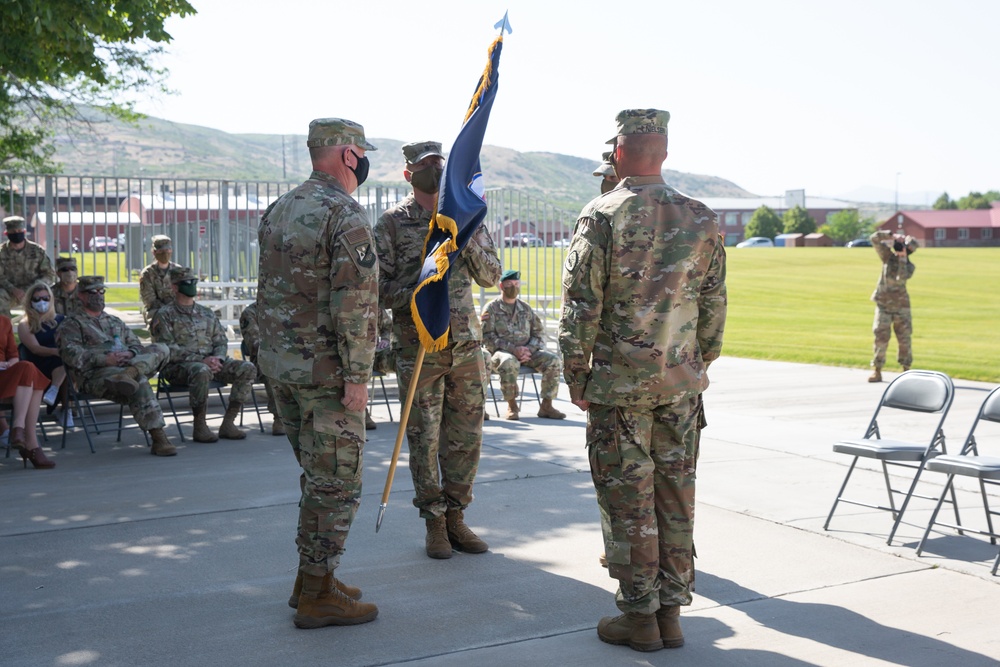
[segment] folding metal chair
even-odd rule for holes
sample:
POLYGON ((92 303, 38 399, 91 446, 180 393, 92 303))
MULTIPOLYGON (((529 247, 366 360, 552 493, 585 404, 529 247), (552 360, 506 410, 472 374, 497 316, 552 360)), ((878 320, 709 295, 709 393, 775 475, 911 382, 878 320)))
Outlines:
POLYGON ((99 419, 92 402, 109 403, 116 404, 113 402, 94 395, 78 392, 71 376, 67 376, 66 380, 68 409, 63 413, 63 421, 59 424, 63 429, 61 449, 65 449, 67 432, 75 428, 83 428, 92 454, 96 452, 92 436, 101 434, 101 426, 115 426, 117 430, 116 442, 120 442, 123 427, 124 405, 118 403, 119 410, 117 418, 111 418, 99 419), (66 416, 71 411, 75 411, 76 416, 74 426, 66 427, 66 416))
MULTIPOLYGON (((890 545, 908 504, 914 493, 921 474, 930 459, 946 452, 943 425, 954 398, 954 386, 950 377, 940 372, 919 370, 911 370, 900 375, 888 385, 879 402, 863 438, 837 442, 832 446, 835 452, 851 455, 853 459, 824 525, 826 531, 837 507, 840 502, 891 512, 894 521, 886 542, 890 545), (885 506, 844 498, 844 492, 860 457, 875 459, 880 462, 890 505, 885 506), (878 420, 883 410, 891 410, 939 415, 938 419, 933 419, 934 429, 926 443, 883 438, 878 420), (914 470, 912 480, 906 492, 893 488, 888 469, 890 465, 914 470), (897 510, 894 499, 896 494, 903 496, 902 502, 897 510)), ((906 426, 914 428, 918 425, 911 419, 906 426)), ((918 496, 924 498, 935 499, 931 496, 918 496)))
MULTIPOLYGON (((181 428, 181 423, 178 416, 176 408, 172 399, 172 394, 180 393, 188 396, 190 389, 189 385, 172 384, 160 374, 157 377, 157 384, 156 397, 158 401, 161 400, 161 394, 165 395, 176 425, 181 442, 185 442, 186 439, 181 428)), ((223 411, 227 406, 225 399, 222 393, 222 388, 227 386, 223 383, 215 381, 209 381, 209 391, 216 390, 222 403, 223 411)), ((261 429, 263 432, 263 427, 261 424, 261 429)))
MULTIPOLYGON (((933 526, 939 525, 954 529, 961 535, 967 532, 989 537, 991 544, 995 546, 1000 535, 994 530, 992 517, 1000 514, 990 508, 987 491, 987 485, 1000 486, 1000 457, 980 455, 976 435, 976 431, 983 421, 1000 423, 1000 386, 990 392, 984 401, 974 421, 960 453, 956 455, 941 455, 929 461, 926 467, 928 471, 944 473, 948 475, 947 481, 916 551, 917 555, 921 555, 933 526), (937 521, 938 515, 948 493, 952 493, 952 502, 955 501, 954 484, 956 476, 972 477, 978 481, 985 515, 987 530, 977 530, 962 525, 956 504, 955 508, 956 524, 951 524, 937 521)), ((990 573, 996 576, 1000 563, 1000 553, 999 551, 990 573)), ((992 440, 997 441, 997 433, 995 429, 991 431, 992 440)))
MULTIPOLYGON (((518 373, 521 379, 520 390, 518 396, 518 406, 520 410, 523 405, 524 396, 527 378, 530 377, 532 381, 536 400, 540 401, 540 394, 536 378, 536 371, 529 367, 521 365, 518 373)), ((495 390, 492 380, 496 372, 491 368, 489 368, 489 390, 495 409, 498 419, 500 414, 497 397, 497 390, 495 390)))

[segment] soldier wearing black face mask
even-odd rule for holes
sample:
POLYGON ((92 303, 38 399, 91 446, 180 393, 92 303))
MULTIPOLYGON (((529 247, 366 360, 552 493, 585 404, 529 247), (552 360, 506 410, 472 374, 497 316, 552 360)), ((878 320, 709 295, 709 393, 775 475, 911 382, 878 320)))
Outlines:
POLYGON ((0 314, 10 317, 11 304, 23 302, 25 290, 37 281, 53 282, 56 276, 51 261, 41 246, 26 239, 26 220, 20 216, 9 216, 3 220, 8 241, 0 245, 0 314))

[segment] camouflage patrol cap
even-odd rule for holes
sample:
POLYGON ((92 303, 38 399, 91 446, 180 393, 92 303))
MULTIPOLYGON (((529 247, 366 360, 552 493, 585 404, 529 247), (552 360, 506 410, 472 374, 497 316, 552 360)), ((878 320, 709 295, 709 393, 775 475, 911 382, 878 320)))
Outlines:
POLYGON ((307 147, 350 145, 355 145, 366 150, 374 151, 378 149, 366 140, 363 127, 359 124, 349 120, 334 118, 323 118, 311 121, 307 141, 307 147))
POLYGON ((431 156, 438 156, 443 158, 442 148, 442 144, 438 142, 428 141, 421 141, 406 144, 402 146, 402 151, 408 165, 416 164, 425 158, 431 156))
POLYGON ((14 215, 16 216, 9 216, 3 219, 3 222, 5 226, 5 231, 8 233, 26 230, 26 222, 24 217, 14 215))
POLYGON ((616 136, 605 142, 611 144, 615 143, 618 136, 641 134, 659 134, 666 135, 670 115, 668 111, 653 109, 627 109, 618 113, 616 121, 618 129, 616 136))
POLYGON ((63 257, 61 256, 56 259, 56 267, 57 271, 61 271, 68 268, 73 270, 77 270, 77 264, 75 258, 69 257, 63 257))
POLYGON ((520 275, 518 270, 509 269, 503 272, 501 276, 500 283, 508 280, 519 280, 520 275))
POLYGON ((78 279, 78 290, 81 292, 89 292, 104 288, 104 276, 83 276, 78 279))
POLYGON ((613 166, 610 161, 611 151, 602 153, 602 162, 593 173, 594 176, 607 177, 616 177, 616 173, 613 166))
POLYGON ((165 235, 155 235, 152 239, 152 243, 154 250, 168 250, 172 249, 172 241, 170 237, 165 235))
POLYGON ((169 277, 172 284, 176 284, 190 280, 197 280, 198 278, 194 271, 190 268, 186 267, 174 267, 169 270, 169 277))

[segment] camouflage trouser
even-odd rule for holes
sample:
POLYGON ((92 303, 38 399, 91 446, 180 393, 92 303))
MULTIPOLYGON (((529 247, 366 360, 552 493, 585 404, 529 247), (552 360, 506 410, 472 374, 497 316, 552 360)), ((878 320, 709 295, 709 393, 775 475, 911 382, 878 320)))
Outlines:
POLYGON ((207 365, 201 362, 169 362, 160 374, 171 384, 188 385, 191 408, 206 406, 209 390, 208 382, 213 381, 231 384, 230 400, 239 403, 246 403, 250 398, 250 390, 257 373, 256 367, 250 362, 225 357, 221 371, 213 374, 207 365))
POLYGON ((897 359, 900 366, 912 367, 912 350, 911 346, 912 330, 912 320, 910 308, 894 310, 888 310, 876 305, 873 327, 874 339, 872 367, 881 368, 885 365, 887 347, 891 338, 890 327, 895 331, 898 345, 898 352, 897 359))
MULTIPOLYGON (((473 500, 472 487, 478 467, 482 444, 482 428, 485 402, 484 379, 484 356, 479 341, 459 341, 449 345, 445 350, 425 355, 416 393, 406 429, 409 449, 409 465, 415 488, 414 503, 423 519, 443 515, 448 508, 466 508, 473 500)), ((400 389, 405 395, 411 379, 418 347, 398 349, 396 360, 400 389)))
POLYGON ((557 395, 562 362, 558 355, 544 350, 535 351, 530 359, 522 364, 513 354, 498 350, 491 356, 492 367, 500 377, 501 390, 506 401, 513 400, 517 395, 517 381, 521 364, 542 373, 541 399, 555 399, 557 395))
MULTIPOLYGON (((136 391, 128 398, 107 389, 106 380, 123 372, 124 367, 103 367, 92 369, 83 376, 78 372, 74 374, 75 381, 80 391, 108 400, 127 405, 139 427, 146 431, 164 427, 164 422, 162 412, 148 381, 140 382, 136 391)), ((142 353, 132 358, 127 365, 136 367, 143 376, 149 378, 157 373, 169 357, 169 348, 162 344, 151 344, 144 347, 142 353)))
POLYGON ((673 404, 650 409, 635 409, 591 404, 588 413, 587 442, 591 471, 601 515, 609 575, 620 583, 615 603, 624 612, 652 613, 661 606, 690 605, 694 582, 693 541, 696 467, 701 429, 704 425, 701 396, 673 404))
POLYGON ((287 384, 269 378, 275 397, 277 409, 296 457, 303 471, 299 481, 302 491, 296 542, 300 557, 300 572, 318 577, 333 571, 339 564, 349 530, 359 506, 362 487, 363 450, 365 441, 363 411, 347 411, 342 404, 343 387, 287 384))

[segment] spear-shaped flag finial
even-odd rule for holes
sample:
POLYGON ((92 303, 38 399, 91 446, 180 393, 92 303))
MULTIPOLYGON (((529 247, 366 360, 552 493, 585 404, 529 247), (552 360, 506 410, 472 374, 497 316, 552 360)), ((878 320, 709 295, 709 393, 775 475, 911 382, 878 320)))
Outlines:
POLYGON ((506 10, 504 17, 494 25, 494 29, 499 29, 502 36, 505 29, 508 34, 512 34, 512 29, 509 23, 508 17, 508 13, 506 10))

